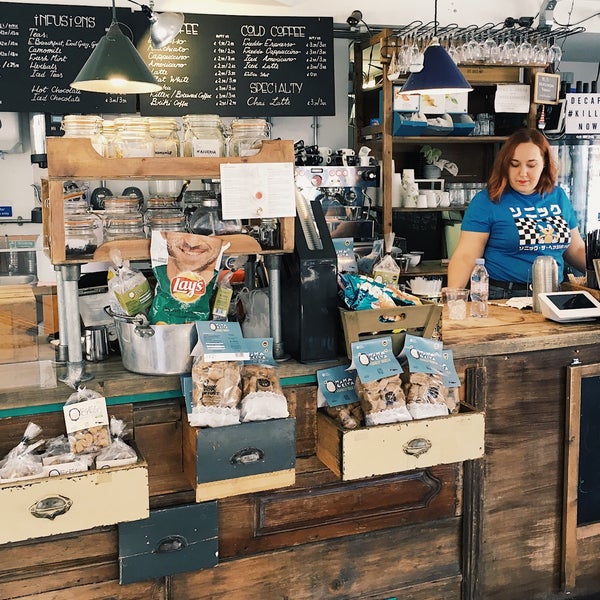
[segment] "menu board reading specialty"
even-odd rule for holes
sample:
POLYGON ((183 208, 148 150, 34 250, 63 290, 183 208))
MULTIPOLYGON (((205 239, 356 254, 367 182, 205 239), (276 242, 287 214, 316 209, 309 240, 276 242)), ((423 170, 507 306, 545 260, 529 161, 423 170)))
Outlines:
MULTIPOLYGON (((111 8, 2 3, 0 15, 0 111, 53 112, 57 113, 116 112, 136 112, 136 95, 119 95, 84 92, 71 88, 70 84, 75 78, 110 24, 112 17, 111 8)), ((118 20, 133 29, 135 21, 140 22, 141 13, 118 11, 118 20)))
POLYGON ((252 117, 259 116, 313 116, 335 114, 333 60, 333 22, 331 18, 259 17, 187 14, 179 37, 161 49, 153 49, 147 36, 137 47, 156 78, 164 88, 158 92, 140 96, 140 111, 144 115, 218 114, 222 116, 252 117))

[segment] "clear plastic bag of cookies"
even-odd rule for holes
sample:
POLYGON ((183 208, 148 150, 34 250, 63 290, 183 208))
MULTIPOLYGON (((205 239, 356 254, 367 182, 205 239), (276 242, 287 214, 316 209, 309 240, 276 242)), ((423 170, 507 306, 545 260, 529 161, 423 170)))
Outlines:
POLYGON ((240 418, 242 422, 285 418, 289 416, 287 400, 283 393, 278 376, 273 366, 266 364, 245 364, 242 369, 242 396, 240 418))
POLYGON ((357 429, 363 424, 364 418, 364 414, 360 402, 355 402, 350 404, 331 406, 326 406, 325 410, 328 415, 334 419, 345 429, 357 429))
POLYGON ((5 480, 16 480, 26 478, 39 477, 43 476, 43 468, 40 456, 34 452, 34 451, 45 442, 42 440, 33 441, 41 434, 41 427, 33 423, 29 423, 20 442, 8 452, 6 456, 0 461, 0 479, 5 480))
POLYGON ((394 374, 380 379, 363 383, 358 375, 356 381, 356 389, 365 417, 365 422, 367 426, 412 420, 411 415, 408 411, 400 377, 400 374, 394 374))
POLYGON ((74 393, 70 395, 63 407, 67 436, 70 445, 71 451, 77 454, 83 454, 96 453, 110 444, 110 435, 108 417, 105 398, 98 392, 84 388, 78 388, 74 393))
POLYGON ((217 427, 240 423, 241 377, 241 368, 243 363, 236 361, 217 361, 207 362, 201 357, 195 357, 191 372, 192 384, 192 412, 187 415, 191 426, 200 426, 217 427))
POLYGON ((449 390, 445 386, 442 376, 437 374, 417 372, 410 374, 408 382, 404 386, 406 398, 407 408, 413 419, 419 419, 440 416, 447 416, 455 402, 453 395, 449 395, 449 390))
POLYGON ((128 435, 127 425, 124 420, 116 419, 113 415, 110 422, 111 441, 110 445, 100 451, 96 457, 96 468, 103 468, 136 463, 138 459, 136 451, 123 439, 128 435))

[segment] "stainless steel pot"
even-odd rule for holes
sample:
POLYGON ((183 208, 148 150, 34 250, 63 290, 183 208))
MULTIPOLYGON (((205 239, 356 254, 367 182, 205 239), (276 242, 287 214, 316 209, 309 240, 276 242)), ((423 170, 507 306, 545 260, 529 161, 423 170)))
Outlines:
POLYGON ((137 373, 152 375, 159 375, 180 374, 190 372, 192 364, 191 351, 197 342, 197 331, 194 323, 182 324, 150 325, 144 315, 132 317, 118 315, 111 311, 109 307, 105 307, 105 311, 113 318, 121 351, 123 365, 127 370, 137 373))

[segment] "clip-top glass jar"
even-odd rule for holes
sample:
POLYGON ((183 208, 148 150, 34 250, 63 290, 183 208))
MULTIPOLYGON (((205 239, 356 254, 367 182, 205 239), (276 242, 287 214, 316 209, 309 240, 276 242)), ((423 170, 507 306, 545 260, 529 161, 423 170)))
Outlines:
POLYGON ((251 156, 257 154, 261 149, 263 140, 270 139, 270 124, 264 119, 240 119, 231 122, 231 137, 229 141, 229 155, 241 157, 246 156, 251 156))
POLYGON ((149 231, 157 230, 162 231, 187 231, 186 222, 186 218, 183 212, 179 210, 169 209, 156 209, 146 214, 146 224, 149 231))
POLYGON ((88 258, 92 257, 98 245, 98 238, 96 232, 96 221, 92 215, 76 214, 78 215, 70 215, 64 220, 65 242, 65 253, 67 258, 88 258))
POLYGON ((106 213, 104 216, 104 242, 127 239, 138 239, 145 238, 146 234, 144 228, 143 215, 140 213, 106 213))
POLYGON ((116 134, 114 140, 115 157, 120 158, 149 157, 154 156, 154 141, 150 134, 150 125, 148 119, 141 117, 124 117, 115 119, 116 134))
POLYGON ((98 115, 65 115, 62 120, 61 127, 64 132, 64 138, 86 138, 90 139, 93 147, 103 157, 107 157, 107 146, 106 139, 102 133, 102 117, 98 115))
POLYGON ((218 115, 210 114, 206 115, 183 115, 184 137, 183 147, 184 149, 183 155, 187 157, 221 157, 225 155, 225 140, 223 132, 223 123, 218 115))
POLYGON ((175 118, 167 117, 149 117, 150 134, 154 142, 154 157, 180 157, 180 151, 179 124, 175 118))

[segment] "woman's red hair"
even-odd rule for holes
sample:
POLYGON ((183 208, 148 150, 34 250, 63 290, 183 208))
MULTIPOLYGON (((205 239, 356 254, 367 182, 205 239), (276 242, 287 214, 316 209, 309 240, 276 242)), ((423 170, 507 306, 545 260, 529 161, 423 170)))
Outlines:
POLYGON ((523 143, 534 143, 540 150, 544 167, 535 191, 541 194, 550 192, 555 186, 557 174, 557 168, 547 139, 538 130, 522 128, 516 131, 507 139, 496 157, 492 171, 488 181, 488 192, 490 199, 497 203, 508 184, 508 172, 516 147, 523 143))

